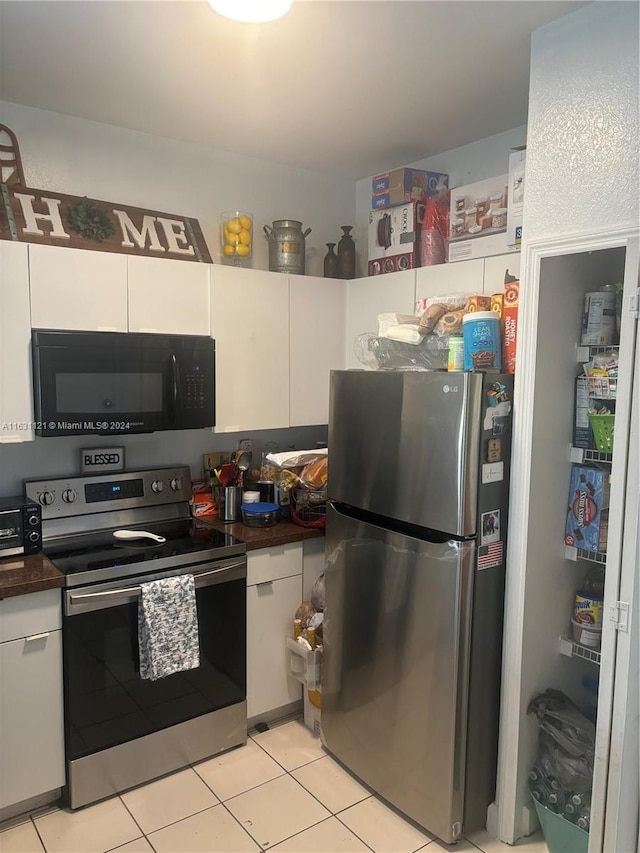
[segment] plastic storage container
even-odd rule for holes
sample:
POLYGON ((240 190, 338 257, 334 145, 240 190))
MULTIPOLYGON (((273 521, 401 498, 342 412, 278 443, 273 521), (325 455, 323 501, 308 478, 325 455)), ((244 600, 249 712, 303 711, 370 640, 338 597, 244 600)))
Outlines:
POLYGON ((534 803, 545 841, 551 853, 587 853, 588 849, 589 833, 544 806, 533 797, 534 803))
POLYGON ((601 643, 602 625, 593 625, 577 621, 572 618, 572 634, 574 642, 586 647, 596 650, 600 649, 601 643))
POLYGON ((463 315, 464 365, 465 370, 501 369, 502 364, 501 355, 502 350, 501 341, 500 319, 497 312, 485 311, 477 311, 463 315))
POLYGON ((269 527, 275 525, 278 521, 278 512, 279 508, 277 504, 264 502, 257 502, 253 503, 243 503, 241 507, 243 523, 249 527, 269 527))

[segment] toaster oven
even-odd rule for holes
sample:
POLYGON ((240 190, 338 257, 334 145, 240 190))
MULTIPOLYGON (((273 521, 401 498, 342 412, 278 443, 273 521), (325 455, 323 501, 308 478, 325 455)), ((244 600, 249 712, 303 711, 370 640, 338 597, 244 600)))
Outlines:
POLYGON ((32 501, 19 497, 12 497, 0 498, 0 558, 8 556, 37 553, 41 550, 42 536, 40 506, 32 501))

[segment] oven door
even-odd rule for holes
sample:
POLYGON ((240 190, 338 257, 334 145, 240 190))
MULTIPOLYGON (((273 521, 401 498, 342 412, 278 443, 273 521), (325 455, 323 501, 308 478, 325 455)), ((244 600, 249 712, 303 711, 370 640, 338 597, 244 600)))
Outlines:
POLYGON ((67 760, 72 761, 159 731, 244 701, 246 697, 246 557, 201 564, 190 568, 67 590, 64 595, 63 637, 66 739, 67 760), (174 674, 157 681, 140 679, 139 670, 138 627, 139 584, 178 574, 193 574, 195 580, 201 659, 199 668, 174 674))

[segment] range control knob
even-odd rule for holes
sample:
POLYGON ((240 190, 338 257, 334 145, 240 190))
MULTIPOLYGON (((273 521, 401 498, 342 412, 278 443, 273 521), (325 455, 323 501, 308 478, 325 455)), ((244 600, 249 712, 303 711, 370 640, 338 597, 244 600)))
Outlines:
POLYGON ((151 484, 151 488, 154 493, 159 494, 163 491, 164 485, 162 480, 154 480, 151 484))
POLYGON ((34 527, 38 525, 40 521, 39 516, 36 514, 32 514, 28 516, 27 521, 28 525, 34 527))
POLYGON ((30 531, 27 536, 27 538, 31 543, 35 543, 39 541, 40 537, 39 533, 36 531, 30 531))
POLYGON ((55 501, 55 496, 52 492, 48 491, 43 492, 38 494, 38 500, 41 505, 46 506, 50 505, 55 501))
POLYGON ((72 503, 76 501, 77 497, 77 493, 74 489, 70 488, 63 491, 62 496, 63 501, 67 503, 72 503))
POLYGON ((173 491, 180 491, 183 486, 183 482, 182 478, 178 477, 176 478, 172 478, 170 482, 170 486, 173 491))

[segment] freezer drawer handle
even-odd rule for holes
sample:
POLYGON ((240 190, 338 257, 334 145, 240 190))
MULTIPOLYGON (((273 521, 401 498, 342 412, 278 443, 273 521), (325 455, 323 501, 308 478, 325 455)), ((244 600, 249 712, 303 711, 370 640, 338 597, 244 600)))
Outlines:
POLYGON ((40 640, 48 638, 51 632, 44 632, 26 637, 25 638, 25 642, 31 642, 40 640))

